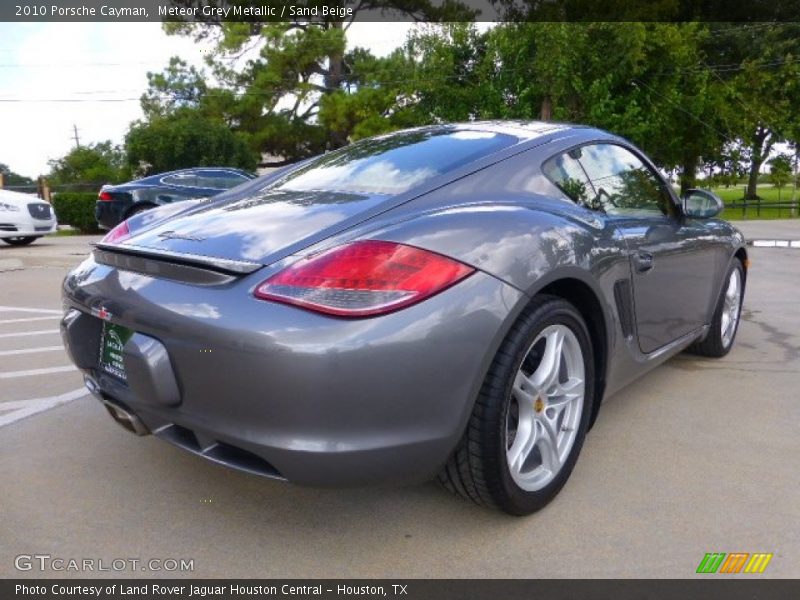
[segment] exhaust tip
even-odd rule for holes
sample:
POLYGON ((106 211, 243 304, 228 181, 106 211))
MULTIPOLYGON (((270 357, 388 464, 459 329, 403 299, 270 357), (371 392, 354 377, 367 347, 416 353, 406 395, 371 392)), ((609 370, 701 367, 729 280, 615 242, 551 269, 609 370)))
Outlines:
POLYGON ((110 401, 103 399, 103 404, 113 419, 122 427, 138 436, 145 436, 151 433, 147 427, 137 416, 118 405, 110 401))

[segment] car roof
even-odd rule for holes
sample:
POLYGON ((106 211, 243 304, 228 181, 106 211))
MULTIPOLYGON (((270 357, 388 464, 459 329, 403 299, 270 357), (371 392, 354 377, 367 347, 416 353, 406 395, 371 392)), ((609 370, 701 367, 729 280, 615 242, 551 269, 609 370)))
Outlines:
POLYGON ((154 178, 159 178, 167 176, 191 172, 206 171, 224 171, 233 172, 238 174, 249 175, 246 171, 233 167, 202 166, 198 167, 187 168, 148 175, 145 179, 154 178))
MULTIPOLYGON (((485 120, 483 121, 472 121, 425 126, 418 129, 429 129, 427 130, 447 129, 459 131, 484 131, 515 136, 523 140, 536 139, 550 134, 575 130, 590 130, 594 128, 584 125, 561 122, 529 120, 485 120)), ((601 130, 595 130, 606 136, 610 134, 601 130)))
MULTIPOLYGON (((116 188, 127 186, 133 186, 161 181, 164 177, 186 173, 202 171, 223 171, 230 172, 247 177, 249 179, 255 179, 254 175, 242 169, 231 167, 202 166, 175 170, 158 173, 118 184, 107 185, 103 186, 105 189, 116 188)), ((190 187, 199 187, 197 186, 187 186, 190 187)))

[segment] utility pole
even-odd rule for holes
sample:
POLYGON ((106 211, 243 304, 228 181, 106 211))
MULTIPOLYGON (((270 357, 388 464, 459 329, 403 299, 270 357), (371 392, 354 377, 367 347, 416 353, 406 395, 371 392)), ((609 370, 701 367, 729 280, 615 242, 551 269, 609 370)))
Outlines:
POLYGON ((80 148, 80 143, 77 126, 73 123, 73 128, 74 134, 73 138, 75 142, 76 148, 80 148))
POLYGON ((794 168, 792 172, 793 185, 791 215, 794 216, 797 214, 795 210, 800 209, 800 202, 797 204, 793 204, 797 201, 798 187, 798 183, 800 179, 800 170, 797 165, 800 161, 800 143, 796 143, 795 146, 794 168))

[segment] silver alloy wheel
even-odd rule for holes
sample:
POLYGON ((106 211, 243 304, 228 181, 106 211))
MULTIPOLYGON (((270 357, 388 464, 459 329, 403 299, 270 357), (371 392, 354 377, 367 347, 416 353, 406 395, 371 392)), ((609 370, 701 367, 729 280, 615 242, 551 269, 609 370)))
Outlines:
POLYGON ((723 347, 727 348, 731 343, 736 330, 740 314, 740 307, 742 294, 741 277, 741 272, 737 269, 732 270, 725 293, 721 317, 721 336, 723 347))
POLYGON ((506 420, 506 456, 510 474, 517 485, 525 491, 537 491, 549 484, 558 474, 569 455, 577 435, 582 415, 585 384, 585 373, 583 353, 577 338, 569 327, 557 323, 542 330, 530 346, 517 373, 512 389, 511 400, 506 420))

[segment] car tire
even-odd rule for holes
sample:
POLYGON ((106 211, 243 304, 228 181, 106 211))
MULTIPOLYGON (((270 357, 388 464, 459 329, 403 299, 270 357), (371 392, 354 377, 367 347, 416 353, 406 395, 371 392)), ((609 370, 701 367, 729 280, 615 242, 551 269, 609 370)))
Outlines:
POLYGON ((438 476, 438 481, 448 490, 480 505, 497 508, 513 515, 527 515, 540 509, 553 499, 568 479, 578 457, 588 428, 594 400, 595 378, 591 339, 584 319, 573 305, 558 297, 543 295, 535 298, 511 328, 490 366, 462 439, 438 476), (576 382, 582 372, 582 383, 579 391, 576 382), (556 351, 559 365, 553 368, 556 351), (540 388, 533 387, 537 380, 543 383, 540 388))
POLYGON ((23 246, 31 244, 41 236, 25 236, 27 237, 22 237, 2 238, 2 241, 9 245, 18 246, 23 246))
POLYGON ((709 332, 703 340, 694 344, 687 349, 689 353, 712 358, 720 358, 728 354, 734 343, 740 320, 745 284, 745 273, 741 262, 736 258, 726 275, 725 282, 716 305, 709 332))

